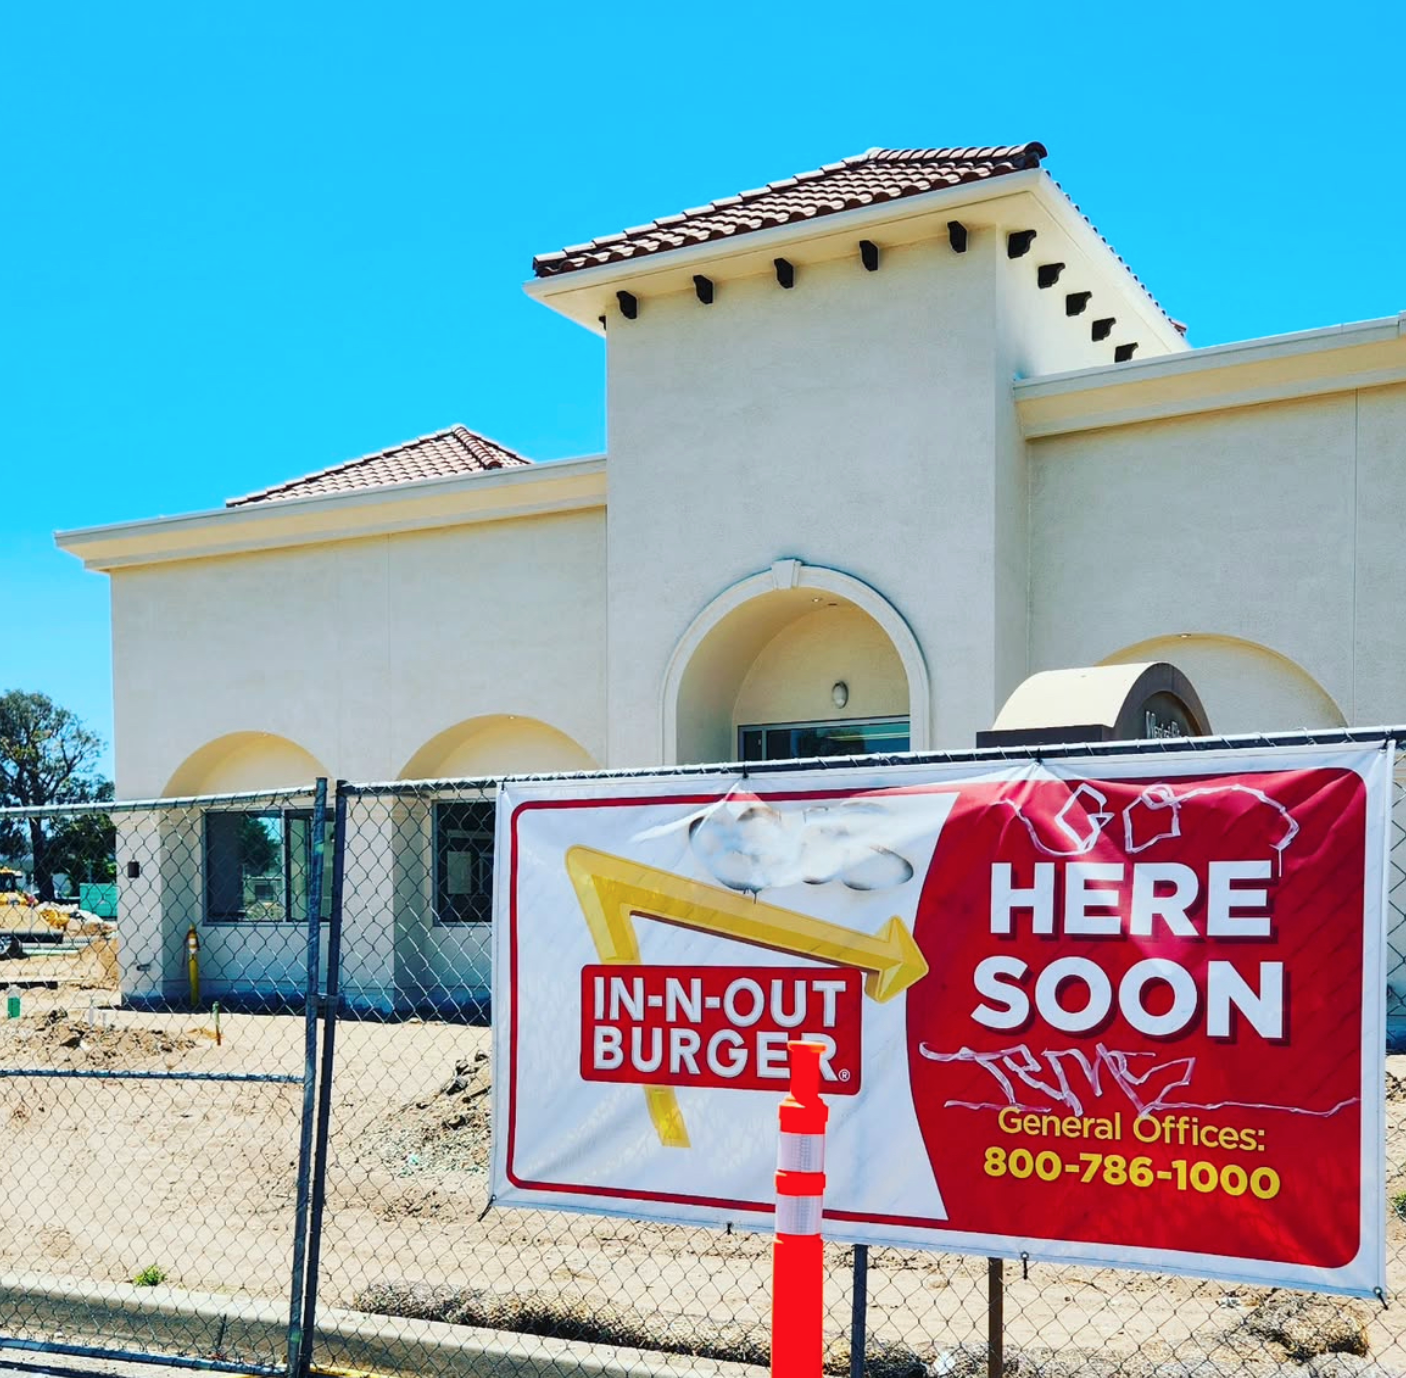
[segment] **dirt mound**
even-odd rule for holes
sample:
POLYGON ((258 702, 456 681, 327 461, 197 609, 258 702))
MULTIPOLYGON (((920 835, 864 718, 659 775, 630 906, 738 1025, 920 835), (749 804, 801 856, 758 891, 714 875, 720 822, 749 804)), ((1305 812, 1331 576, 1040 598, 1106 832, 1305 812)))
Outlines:
MULTIPOLYGON (((769 1326, 690 1316, 686 1328, 655 1311, 579 1295, 523 1289, 514 1292, 386 1279, 362 1289, 352 1300, 356 1309, 378 1315, 429 1320, 508 1332, 690 1356, 764 1367, 770 1364, 769 1326)), ((1364 1378, 1384 1372, 1363 1358, 1365 1334, 1353 1324, 1349 1308, 1317 1297, 1276 1297, 1260 1305, 1246 1322, 1260 1344, 1238 1357, 1195 1355, 1180 1359, 1145 1352, 1134 1356, 1092 1350, 1007 1347, 1002 1371, 1011 1378, 1219 1378, 1232 1371, 1246 1378, 1364 1378), (1358 1344, 1363 1348, 1326 1350, 1323 1344, 1358 1344)), ((940 1347, 927 1337, 914 1336, 912 1344, 870 1336, 865 1359, 865 1378, 985 1378, 989 1362, 985 1346, 940 1347)), ((832 1335, 824 1344, 823 1373, 840 1378, 851 1373, 848 1337, 832 1335)))
POLYGON ((375 1121, 361 1138, 362 1149, 400 1176, 411 1176, 425 1172, 487 1172, 490 1153, 490 1107, 491 1073, 488 1053, 480 1049, 472 1057, 456 1061, 451 1077, 431 1096, 409 1103, 375 1121))
POLYGON ((75 986, 82 990, 98 989, 117 990, 119 985, 118 940, 112 925, 99 920, 81 924, 72 920, 63 945, 36 942, 28 932, 6 931, 0 927, 0 964, 4 965, 0 982, 54 988, 60 985, 75 986))
POLYGON ((93 1025, 63 1009, 54 1009, 35 1019, 22 1021, 22 1025, 31 1036, 24 1044, 28 1057, 40 1056, 55 1066, 103 1067, 122 1070, 139 1067, 189 1051, 197 1046, 197 1040, 178 1032, 118 1025, 93 1025))
POLYGON ((1249 1333, 1280 1347, 1288 1357, 1303 1364, 1319 1355, 1340 1354, 1361 1357, 1368 1353, 1367 1323, 1363 1308, 1354 1303, 1309 1294, 1280 1292, 1272 1295, 1253 1309, 1245 1318, 1244 1327, 1249 1333))

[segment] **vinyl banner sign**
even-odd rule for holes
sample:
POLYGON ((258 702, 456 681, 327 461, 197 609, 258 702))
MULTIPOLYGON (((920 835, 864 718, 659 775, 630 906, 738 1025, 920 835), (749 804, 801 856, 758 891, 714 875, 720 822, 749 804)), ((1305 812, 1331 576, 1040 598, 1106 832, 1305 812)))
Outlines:
POLYGON ((494 1196, 500 1203, 576 1208, 665 1220, 770 1227, 778 1101, 787 1089, 787 1040, 817 1039, 831 1117, 824 1233, 834 1239, 1121 1265, 1366 1294, 1384 1283, 1383 1075, 1385 878, 1390 780, 1387 751, 1294 749, 764 774, 508 783, 499 798, 494 985, 494 1196))

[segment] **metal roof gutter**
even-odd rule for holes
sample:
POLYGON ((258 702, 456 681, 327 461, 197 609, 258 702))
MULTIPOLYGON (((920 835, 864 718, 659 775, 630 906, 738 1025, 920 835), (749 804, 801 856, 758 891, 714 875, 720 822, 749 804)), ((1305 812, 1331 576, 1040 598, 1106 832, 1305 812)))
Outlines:
POLYGON ((1406 383, 1406 313, 1396 316, 1202 348, 1118 364, 1014 381, 1013 392, 1025 436, 1033 439, 1213 411, 1406 383))

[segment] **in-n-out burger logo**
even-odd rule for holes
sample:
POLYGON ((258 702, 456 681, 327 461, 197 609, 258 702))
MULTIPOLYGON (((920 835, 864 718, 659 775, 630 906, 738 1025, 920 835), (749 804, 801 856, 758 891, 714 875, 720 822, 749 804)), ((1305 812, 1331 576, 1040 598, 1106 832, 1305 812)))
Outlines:
MULTIPOLYGON (((991 868, 990 933, 1014 936, 1024 924, 1034 936, 1138 941, 1164 952, 1173 940, 1193 944, 1270 940, 1274 937, 1268 887, 1274 868, 1268 860, 1209 861, 1203 872, 1174 862, 1039 862, 1019 876, 1011 863, 995 863, 991 868)), ((1205 961, 1202 986, 1189 968, 1167 955, 1150 956, 1129 966, 1116 983, 1091 956, 1062 955, 1036 971, 1021 957, 1004 954, 986 957, 975 966, 974 985, 982 1000, 971 1012, 975 1022, 994 1030, 1020 1030, 1034 1018, 1063 1033, 1087 1033, 1118 1013, 1130 1027, 1150 1037, 1175 1038, 1201 1018, 1209 1038, 1231 1039, 1238 1018, 1268 1041, 1286 1037, 1286 975, 1282 961, 1248 962, 1217 958, 1205 961)))
POLYGON ((783 1091, 789 1076, 786 1043, 795 1038, 825 1044, 821 1075, 828 1094, 854 1094, 860 1090, 862 972, 852 968, 807 967, 791 968, 601 964, 581 969, 581 1076, 585 1081, 783 1091))

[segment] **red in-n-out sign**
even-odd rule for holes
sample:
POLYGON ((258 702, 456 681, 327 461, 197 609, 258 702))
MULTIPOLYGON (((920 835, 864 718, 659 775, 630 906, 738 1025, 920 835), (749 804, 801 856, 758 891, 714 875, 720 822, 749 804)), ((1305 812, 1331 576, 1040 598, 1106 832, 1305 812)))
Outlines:
POLYGON ((779 968, 602 964, 583 967, 581 975, 581 1078, 588 1082, 784 1091, 789 1077, 787 1041, 802 1038, 823 1044, 822 1081, 827 1094, 856 1094, 860 1089, 863 973, 853 968, 779 968))

